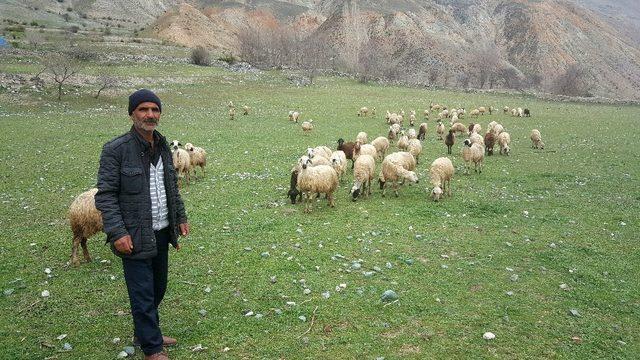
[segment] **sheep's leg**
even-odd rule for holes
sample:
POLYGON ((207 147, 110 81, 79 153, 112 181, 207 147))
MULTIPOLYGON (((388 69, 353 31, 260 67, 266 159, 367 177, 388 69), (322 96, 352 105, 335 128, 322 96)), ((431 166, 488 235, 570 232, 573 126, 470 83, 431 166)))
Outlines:
POLYGON ((329 204, 330 207, 334 207, 335 205, 334 198, 332 193, 327 193, 327 197, 329 204))
POLYGON ((395 196, 397 197, 399 196, 398 191, 398 185, 397 181, 394 181, 393 184, 393 188, 395 196))
POLYGON ((305 200, 305 207, 304 212, 307 213, 311 212, 311 197, 312 197, 311 193, 306 193, 304 194, 305 200))
POLYGON ((82 239, 78 236, 74 235, 72 242, 72 246, 71 261, 74 266, 76 266, 80 265, 80 262, 77 257, 77 253, 78 247, 82 239))
POLYGON ((92 260, 92 259, 89 253, 87 245, 87 238, 84 238, 83 236, 80 243, 82 247, 84 259, 88 262, 91 262, 92 260))

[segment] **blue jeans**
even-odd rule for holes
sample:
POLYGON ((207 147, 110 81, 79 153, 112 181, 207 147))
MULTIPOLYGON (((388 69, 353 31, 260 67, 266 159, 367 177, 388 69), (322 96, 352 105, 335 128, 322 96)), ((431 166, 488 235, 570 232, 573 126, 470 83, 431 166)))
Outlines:
POLYGON ((168 264, 168 246, 170 237, 168 228, 155 232, 156 243, 158 252, 154 258, 135 260, 123 258, 123 269, 129 297, 134 326, 134 335, 138 338, 144 355, 150 355, 163 351, 163 341, 159 323, 158 307, 164 296, 167 286, 168 264))

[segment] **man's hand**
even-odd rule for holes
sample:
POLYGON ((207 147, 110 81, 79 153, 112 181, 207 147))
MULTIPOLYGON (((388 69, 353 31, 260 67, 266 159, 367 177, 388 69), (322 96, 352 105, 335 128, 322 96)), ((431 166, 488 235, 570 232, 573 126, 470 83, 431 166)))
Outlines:
POLYGON ((133 249, 133 245, 132 240, 130 235, 125 235, 114 242, 114 245, 117 251, 121 253, 129 255, 132 253, 133 249))
POLYGON ((189 234, 189 229, 190 231, 189 224, 187 223, 182 223, 180 224, 179 225, 180 231, 180 235, 184 237, 188 236, 189 234))

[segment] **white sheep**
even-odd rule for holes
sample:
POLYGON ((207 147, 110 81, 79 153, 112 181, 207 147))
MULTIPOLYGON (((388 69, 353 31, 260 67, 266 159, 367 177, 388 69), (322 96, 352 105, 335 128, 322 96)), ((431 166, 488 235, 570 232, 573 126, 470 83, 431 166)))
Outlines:
POLYGON ((353 156, 354 162, 358 157, 362 155, 369 155, 375 158, 377 157, 377 151, 376 147, 370 144, 363 144, 358 141, 356 141, 356 143, 354 147, 353 156))
POLYGON ((361 144, 368 144, 368 136, 366 132, 359 132, 356 137, 356 141, 360 141, 361 144))
POLYGON ((504 106, 503 111, 504 114, 508 114, 510 110, 511 109, 507 106, 504 106))
POLYGON ((87 240, 99 232, 103 230, 103 225, 101 213, 95 206, 95 201, 94 197, 98 190, 97 188, 93 188, 77 196, 72 203, 69 208, 68 216, 73 237, 72 242, 71 263, 75 266, 80 264, 77 254, 78 246, 82 247, 84 259, 88 262, 92 261, 88 249, 87 244, 87 240))
POLYGON ((478 109, 473 109, 470 113, 471 116, 474 117, 478 117, 480 114, 480 110, 478 109))
POLYGON ((317 156, 319 156, 323 157, 327 159, 330 159, 333 153, 331 149, 329 147, 325 146, 318 146, 314 148, 307 148, 307 150, 306 154, 309 158, 313 159, 317 156))
POLYGON ((451 130, 452 130, 460 135, 463 134, 467 134, 468 132, 468 131, 467 127, 463 124, 459 122, 452 124, 451 130))
POLYGON ((431 196, 434 201, 438 201, 446 191, 449 197, 451 194, 451 180, 455 171, 454 167, 450 159, 446 157, 440 157, 433 161, 430 168, 430 181, 433 186, 431 193, 431 196))
POLYGON ((421 142, 417 139, 410 139, 408 143, 407 150, 410 153, 416 158, 416 163, 419 163, 419 157, 422 151, 422 146, 421 142))
POLYGON ((407 130, 407 137, 410 139, 415 139, 417 138, 417 134, 415 129, 413 128, 411 128, 407 130))
POLYGON ((443 140, 446 130, 444 124, 440 121, 439 120, 436 126, 436 132, 438 136, 438 140, 443 140))
POLYGON ((501 124, 495 124, 492 130, 493 134, 497 136, 505 130, 501 124))
POLYGON ((481 106, 477 108, 478 111, 480 115, 484 115, 487 110, 484 106, 481 106))
POLYGON ((482 129, 481 125, 476 123, 475 125, 474 123, 473 129, 472 127, 471 133, 475 133, 479 134, 480 133, 482 129))
POLYGON ((523 117, 524 115, 523 109, 520 107, 518 107, 517 110, 517 116, 519 117, 523 117))
POLYGON ((304 212, 307 213, 311 211, 311 205, 312 197, 316 194, 325 194, 331 207, 335 207, 333 192, 337 189, 339 184, 338 175, 334 169, 328 165, 323 165, 311 166, 314 161, 306 156, 303 156, 300 160, 300 171, 298 175, 297 184, 298 189, 304 194, 305 202, 305 208, 304 212))
POLYGON ((505 132, 501 132, 497 137, 497 140, 500 147, 500 152, 498 152, 502 155, 509 155, 510 153, 510 146, 509 148, 510 141, 510 137, 509 133, 505 132))
POLYGON ((251 109, 249 106, 245 105, 243 107, 243 115, 249 115, 249 113, 251 109))
POLYGON ((236 113, 235 108, 235 107, 229 109, 229 118, 230 120, 234 120, 235 118, 236 113))
POLYGON ((516 108, 512 108, 511 111, 511 116, 514 117, 518 115, 518 110, 516 108))
POLYGON ((380 136, 373 140, 371 143, 376 149, 377 151, 377 159, 383 159, 385 156, 390 144, 389 140, 387 138, 380 136))
POLYGON ((370 110, 366 107, 361 107, 358 112, 357 115, 358 116, 366 117, 369 111, 370 110))
POLYGON ((382 163, 382 168, 379 177, 380 187, 382 190, 382 196, 385 196, 386 186, 387 182, 391 181, 395 196, 398 197, 398 180, 413 182, 414 183, 418 183, 418 177, 414 171, 416 163, 414 158, 409 152, 396 152, 386 156, 382 163))
POLYGON ((362 155, 357 158, 354 167, 354 183, 351 189, 350 193, 354 202, 361 193, 367 197, 371 194, 371 180, 373 180, 375 173, 375 159, 369 155, 362 155))
POLYGON ((532 142, 532 148, 537 149, 544 149, 544 143, 541 138, 541 134, 539 130, 535 129, 533 129, 531 133, 530 138, 532 142))
POLYGON ((474 168, 475 172, 482 172, 484 156, 485 151, 484 146, 478 143, 471 143, 470 139, 465 139, 464 144, 462 150, 462 156, 465 163, 465 173, 467 173, 472 161, 474 164, 474 168))
POLYGON ((305 121, 303 122, 301 126, 304 134, 307 134, 312 131, 314 127, 313 124, 313 120, 309 119, 311 120, 305 121))
POLYGON ((184 149, 179 147, 181 145, 178 140, 174 140, 171 144, 172 157, 173 165, 175 169, 178 176, 178 184, 180 188, 182 185, 182 179, 185 179, 188 186, 190 180, 191 160, 189 153, 184 149))
POLYGON ((392 129, 396 135, 401 132, 401 125, 396 123, 395 123, 390 126, 391 131, 392 129))
POLYGON ((190 167, 193 174, 197 179, 196 167, 200 167, 204 176, 206 176, 206 169, 205 171, 207 153, 203 148, 194 146, 190 143, 186 143, 184 147, 188 152, 190 156, 191 163, 190 167))
POLYGON ((337 150, 332 153, 330 160, 330 164, 338 174, 339 180, 341 180, 343 176, 346 172, 347 166, 347 161, 346 154, 342 150, 337 150))
POLYGON ((289 120, 293 122, 297 123, 299 119, 300 113, 296 111, 290 110, 289 113, 289 120))
POLYGON ((469 139, 472 144, 477 143, 483 145, 484 145, 484 140, 483 136, 475 132, 473 132, 469 137, 469 139))
POLYGON ((405 132, 401 132, 398 141, 397 145, 398 149, 402 150, 406 150, 408 146, 409 140, 408 136, 403 133, 405 132))

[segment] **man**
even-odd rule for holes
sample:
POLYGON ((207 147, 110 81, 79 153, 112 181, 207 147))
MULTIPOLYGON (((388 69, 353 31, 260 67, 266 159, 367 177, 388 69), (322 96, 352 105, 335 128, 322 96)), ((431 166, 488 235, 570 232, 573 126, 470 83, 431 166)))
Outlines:
POLYGON ((102 213, 104 229, 113 252, 122 259, 125 281, 127 286, 134 325, 134 343, 139 342, 146 359, 160 360, 168 358, 162 347, 176 344, 176 340, 162 335, 159 326, 158 307, 166 291, 168 267, 168 246, 169 242, 179 251, 178 235, 187 236, 189 231, 184 205, 178 191, 176 173, 172 163, 172 156, 165 138, 156 130, 161 116, 161 100, 152 92, 143 88, 130 95, 128 111, 133 124, 129 132, 105 144, 101 153, 97 185, 96 206, 102 213))

